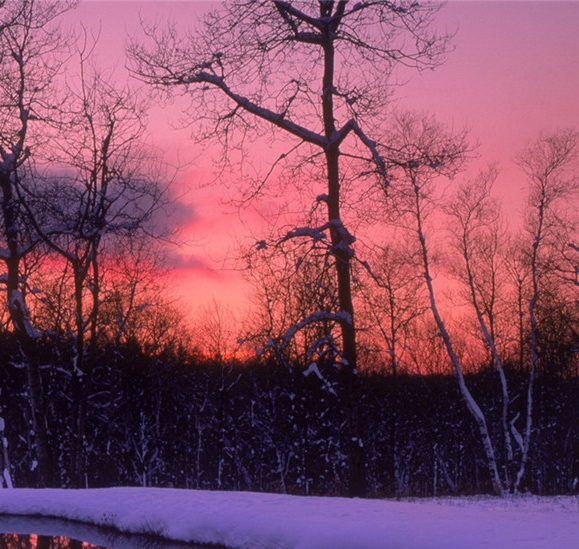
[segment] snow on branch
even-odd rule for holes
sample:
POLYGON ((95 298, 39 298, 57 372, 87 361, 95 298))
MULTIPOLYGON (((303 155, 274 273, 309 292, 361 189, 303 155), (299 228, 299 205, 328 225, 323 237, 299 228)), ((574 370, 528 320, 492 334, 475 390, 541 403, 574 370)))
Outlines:
POLYGON ((303 373, 304 377, 307 377, 313 374, 316 377, 321 381, 325 390, 329 393, 337 397, 338 395, 331 382, 324 377, 320 371, 317 363, 313 361, 303 373))
MULTIPOLYGON (((280 339, 280 345, 277 347, 279 351, 283 351, 299 331, 311 324, 321 322, 336 322, 342 324, 352 324, 352 318, 350 314, 344 311, 331 312, 329 311, 318 311, 309 315, 296 324, 289 327, 280 339)), ((271 340, 267 343, 273 343, 271 340)))
MULTIPOLYGON (((315 244, 316 243, 326 240, 327 236, 324 231, 328 230, 331 224, 327 223, 318 227, 298 227, 287 232, 275 245, 279 245, 292 239, 302 237, 311 238, 315 244)), ((263 250, 267 250, 269 247, 267 240, 262 239, 256 242, 255 247, 257 251, 263 250)))
MULTIPOLYGON (((345 254, 350 257, 354 257, 355 253, 352 246, 356 241, 355 236, 351 234, 340 219, 331 219, 331 220, 317 227, 297 227, 289 231, 274 244, 277 246, 295 238, 308 238, 312 240, 314 244, 322 242, 328 243, 328 236, 327 231, 332 231, 334 238, 332 238, 333 243, 329 248, 330 252, 336 255, 341 255, 345 254)), ((260 240, 255 243, 255 247, 257 251, 269 249, 269 243, 265 240, 260 240)), ((298 260, 297 268, 301 264, 301 260, 298 260)))
POLYGON ((320 371, 316 362, 312 362, 308 367, 303 373, 304 377, 307 377, 312 374, 316 376, 319 379, 323 381, 324 379, 320 371))
POLYGON ((24 301, 22 293, 17 290, 13 290, 8 293, 10 293, 8 301, 8 308, 14 315, 20 325, 19 328, 24 331, 29 338, 34 339, 38 338, 41 335, 32 324, 29 317, 29 313, 24 301))
POLYGON ((281 243, 294 238, 301 237, 307 237, 311 238, 314 242, 318 242, 326 239, 328 237, 324 232, 330 228, 330 223, 326 223, 318 227, 298 227, 292 230, 287 232, 285 236, 281 241, 281 243))
POLYGON ((369 138, 355 119, 350 119, 344 126, 332 134, 329 145, 340 145, 349 133, 353 132, 360 140, 368 150, 376 167, 376 172, 381 179, 384 187, 388 187, 389 185, 386 162, 384 158, 378 150, 378 146, 377 142, 369 138))
POLYGON ((333 251, 347 254, 350 257, 354 257, 355 253, 351 245, 356 242, 356 238, 348 230, 340 219, 333 219, 327 224, 335 230, 338 236, 337 243, 332 248, 333 251))
POLYGON ((167 86, 178 84, 186 85, 193 84, 209 84, 219 89, 227 96, 234 101, 236 105, 246 111, 283 129, 289 133, 305 141, 316 145, 323 148, 327 145, 327 141, 325 137, 294 122, 285 118, 283 113, 278 113, 255 103, 248 98, 235 92, 226 84, 224 78, 206 70, 210 68, 210 64, 204 63, 199 68, 200 70, 191 75, 184 75, 178 76, 174 75, 162 76, 157 78, 157 83, 167 86))

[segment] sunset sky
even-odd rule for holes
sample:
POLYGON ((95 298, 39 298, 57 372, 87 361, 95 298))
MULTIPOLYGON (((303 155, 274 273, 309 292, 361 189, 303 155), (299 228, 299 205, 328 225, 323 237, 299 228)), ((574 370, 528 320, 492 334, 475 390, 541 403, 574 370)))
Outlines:
MULTIPOLYGON (((478 140, 480 157, 471 169, 496 161, 501 171, 497 193, 513 217, 520 211, 525 184, 512 160, 514 155, 542 132, 579 125, 579 2, 502 2, 450 1, 439 14, 436 24, 443 30, 457 32, 453 42, 455 49, 442 67, 413 77, 409 83, 396 91, 399 106, 432 112, 441 121, 457 129, 468 127, 474 139, 478 140)), ((183 247, 172 251, 172 280, 179 284, 177 294, 187 308, 193 309, 216 300, 235 309, 243 308, 247 290, 232 260, 238 244, 257 239, 251 216, 242 219, 231 206, 222 205, 223 188, 207 185, 213 178, 210 151, 202 151, 189 139, 190 129, 174 129, 186 104, 179 100, 165 108, 153 103, 149 128, 152 141, 172 163, 183 166, 177 175, 176 190, 180 203, 174 215, 184 226, 181 236, 186 243, 183 247)), ((162 22, 169 18, 184 26, 209 7, 217 7, 217 2, 174 1, 105 1, 85 0, 68 18, 81 23, 91 32, 100 34, 98 51, 100 66, 114 66, 119 78, 125 78, 124 44, 128 35, 140 36, 139 19, 162 22)))

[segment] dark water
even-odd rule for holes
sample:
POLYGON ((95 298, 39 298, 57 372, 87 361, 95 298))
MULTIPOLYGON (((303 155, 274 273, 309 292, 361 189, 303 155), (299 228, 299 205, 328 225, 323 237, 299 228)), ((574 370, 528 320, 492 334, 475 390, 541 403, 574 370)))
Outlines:
POLYGON ((0 515, 0 549, 208 549, 208 546, 182 543, 141 535, 131 535, 121 534, 115 531, 75 522, 56 519, 0 515))
POLYGON ((5 549, 108 549, 103 547, 64 536, 54 536, 31 534, 0 534, 0 548, 5 549))

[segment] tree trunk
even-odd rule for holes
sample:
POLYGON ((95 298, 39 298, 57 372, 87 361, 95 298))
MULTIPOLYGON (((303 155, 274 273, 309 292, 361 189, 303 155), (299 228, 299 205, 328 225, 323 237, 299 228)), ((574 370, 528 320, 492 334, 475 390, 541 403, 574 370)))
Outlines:
POLYGON ((1 473, 0 484, 0 488, 3 488, 5 483, 6 488, 13 488, 12 478, 10 472, 10 462, 8 452, 8 443, 7 439, 5 435, 5 423, 3 417, 0 416, 0 442, 2 449, 0 456, 0 467, 1 473))
POLYGON ((527 401, 526 416, 524 436, 520 444, 521 458, 514 486, 514 491, 519 492, 523 478, 525 474, 526 466, 528 460, 533 428, 533 409, 534 381, 539 358, 538 347, 538 320, 536 314, 536 307, 539 296, 539 248, 544 236, 544 228, 547 202, 546 193, 543 187, 543 192, 538 209, 538 225, 533 244, 531 267, 532 284, 533 292, 529 304, 529 313, 531 332, 531 354, 527 390, 527 401))
MULTIPOLYGON (((489 330, 477 298, 475 279, 471 263, 470 246, 466 232, 463 236, 463 257, 465 261, 467 277, 471 300, 483 336, 489 348, 500 378, 502 397, 502 412, 501 419, 505 449, 506 458, 505 477, 505 486, 510 490, 512 486, 511 476, 511 472, 513 464, 513 452, 509 420, 509 407, 510 399, 507 380, 502 361, 499 355, 495 342, 493 330, 489 330)), ((492 315, 491 314, 490 319, 492 323, 492 315)))
MULTIPOLYGON (((341 221, 340 198, 339 146, 331 143, 325 150, 328 190, 328 219, 330 227, 332 250, 335 260, 338 291, 338 301, 339 311, 343 316, 340 325, 342 336, 342 349, 343 387, 345 402, 347 425, 346 429, 349 477, 348 493, 350 497, 365 497, 367 492, 364 444, 362 440, 357 386, 358 382, 356 337, 351 282, 351 259, 353 252, 351 246, 353 239, 341 221)), ((324 66, 322 102, 325 135, 329 143, 335 130, 333 99, 334 81, 334 43, 329 35, 324 45, 324 66)))
POLYGON ((38 486, 43 487, 53 486, 53 472, 52 459, 49 447, 45 410, 44 394, 38 362, 37 333, 31 323, 20 287, 20 267, 19 236, 16 206, 12 179, 13 175, 9 172, 4 171, 0 176, 0 187, 2 194, 2 211, 4 219, 4 230, 7 242, 8 254, 5 258, 7 273, 7 304, 11 321, 15 331, 26 368, 28 385, 28 396, 32 414, 32 426, 34 433, 34 443, 38 472, 38 486))
POLYGON ((438 310, 430 269, 430 263, 426 239, 422 223, 423 218, 421 204, 419 184, 413 176, 411 184, 414 190, 416 230, 420 246, 425 279, 430 300, 430 307, 457 377, 460 390, 469 411, 477 424, 486 458, 486 462, 495 495, 501 495, 503 491, 492 442, 484 414, 467 387, 461 366, 445 324, 438 310))

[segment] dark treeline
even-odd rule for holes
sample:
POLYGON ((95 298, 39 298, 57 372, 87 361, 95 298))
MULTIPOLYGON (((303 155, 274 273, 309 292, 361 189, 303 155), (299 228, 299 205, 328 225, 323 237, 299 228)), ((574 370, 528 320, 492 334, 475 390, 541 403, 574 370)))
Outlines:
MULTIPOLYGON (((348 493, 345 411, 341 404, 339 374, 334 366, 300 367, 290 368, 272 359, 220 362, 166 350, 155 355, 144 353, 136 343, 100 348, 87 399, 82 471, 84 487, 134 485, 208 489, 270 491, 298 494, 342 495, 348 493)), ((492 487, 476 425, 465 409, 454 375, 361 374, 359 401, 366 459, 368 493, 372 496, 420 496, 490 492, 492 487)), ((522 488, 538 494, 570 493, 576 490, 579 473, 579 378, 543 373, 537 379, 533 444, 522 488)), ((17 367, 18 351, 11 335, 2 334, 2 410, 8 444, 3 459, 9 458, 14 486, 35 486, 37 482, 25 370, 17 367)), ((69 449, 75 438, 69 418, 74 417, 76 402, 69 397, 72 378, 66 371, 47 365, 55 359, 55 348, 47 343, 41 368, 45 388, 47 429, 50 445, 54 485, 73 485, 69 449)), ((501 448, 501 406, 496 373, 484 369, 468 377, 468 383, 488 418, 496 448, 501 448)), ((512 377, 523 398, 526 377, 512 371, 512 377)))

